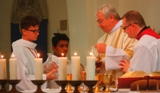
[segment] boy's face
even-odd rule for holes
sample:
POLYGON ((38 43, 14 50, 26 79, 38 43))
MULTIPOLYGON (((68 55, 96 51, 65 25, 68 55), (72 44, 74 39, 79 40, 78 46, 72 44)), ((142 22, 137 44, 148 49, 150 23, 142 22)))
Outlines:
POLYGON ((39 33, 39 25, 35 25, 37 26, 31 26, 27 29, 22 29, 22 38, 29 41, 36 41, 38 37, 39 33))
POLYGON ((55 52, 56 56, 61 57, 63 52, 64 56, 66 56, 67 55, 69 42, 65 40, 60 40, 57 45, 56 47, 52 46, 53 51, 55 52))

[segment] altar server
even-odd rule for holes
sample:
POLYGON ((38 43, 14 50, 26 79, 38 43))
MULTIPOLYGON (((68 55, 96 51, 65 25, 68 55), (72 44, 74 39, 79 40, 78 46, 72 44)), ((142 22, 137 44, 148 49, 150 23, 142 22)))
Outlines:
MULTIPOLYGON (((39 33, 39 22, 36 17, 31 16, 27 16, 23 18, 20 23, 20 31, 22 35, 22 38, 12 43, 13 53, 17 59, 17 76, 19 80, 22 80, 16 85, 16 89, 19 91, 31 90, 35 90, 38 88, 30 81, 33 79, 35 79, 35 60, 34 60, 37 56, 37 52, 35 48, 36 46, 36 44, 32 41, 36 41, 38 37, 39 33)), ((53 70, 43 75, 43 78, 46 79, 54 79, 57 78, 53 76, 53 73, 57 71, 57 68, 54 68, 53 70)), ((55 63, 54 65, 56 65, 55 63)), ((44 87, 45 89, 45 86, 44 87)))

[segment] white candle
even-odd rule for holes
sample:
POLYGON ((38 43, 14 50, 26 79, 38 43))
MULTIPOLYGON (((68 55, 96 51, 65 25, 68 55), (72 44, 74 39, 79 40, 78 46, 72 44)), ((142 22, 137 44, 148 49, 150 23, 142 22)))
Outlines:
POLYGON ((67 70, 66 72, 67 64, 67 57, 63 57, 64 54, 62 52, 62 57, 58 57, 59 62, 58 65, 59 63, 58 74, 58 79, 61 80, 66 80, 66 78, 67 72, 66 74, 67 70))
POLYGON ((80 56, 77 56, 77 53, 74 53, 74 56, 71 57, 71 61, 72 73, 72 80, 80 80, 80 56))
POLYGON ((95 80, 95 57, 91 55, 93 55, 91 52, 89 57, 88 55, 87 58, 87 72, 86 79, 89 80, 95 80))
POLYGON ((14 56, 13 53, 11 57, 9 60, 9 71, 10 79, 14 80, 15 79, 16 81, 17 77, 17 60, 14 56))
POLYGON ((3 55, 1 55, 0 62, 0 80, 7 79, 7 75, 6 72, 7 74, 6 69, 6 59, 3 58, 3 55))
POLYGON ((42 69, 42 58, 39 58, 40 54, 37 54, 38 58, 35 58, 35 79, 38 80, 42 80, 42 74, 43 76, 42 69))

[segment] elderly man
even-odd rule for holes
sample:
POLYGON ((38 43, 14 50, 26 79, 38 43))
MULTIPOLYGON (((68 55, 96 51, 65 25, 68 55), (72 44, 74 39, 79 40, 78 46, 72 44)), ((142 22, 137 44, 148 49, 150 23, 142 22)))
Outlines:
MULTIPOLYGON (((104 74, 110 72, 108 71, 112 71, 116 74, 117 78, 123 74, 120 68, 119 64, 117 64, 118 61, 119 63, 121 59, 124 59, 129 60, 133 55, 133 48, 137 40, 129 38, 126 33, 125 34, 122 27, 122 21, 119 15, 114 7, 108 4, 105 4, 99 9, 96 15, 97 19, 98 25, 105 33, 98 41, 98 42, 99 43, 94 46, 99 50, 99 49, 98 48, 104 45, 106 46, 106 51, 104 51, 105 55, 105 62, 102 60, 103 61, 99 61, 97 60, 96 64, 102 63, 101 64, 98 68, 100 68, 100 73, 104 74)), ((98 57, 99 59, 101 57, 101 53, 97 54, 99 55, 98 57)))

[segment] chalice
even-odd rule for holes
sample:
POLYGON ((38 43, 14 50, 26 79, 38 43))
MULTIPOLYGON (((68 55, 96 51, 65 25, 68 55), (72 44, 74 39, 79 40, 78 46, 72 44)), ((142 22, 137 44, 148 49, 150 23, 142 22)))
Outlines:
POLYGON ((104 74, 102 77, 103 83, 104 83, 106 87, 104 91, 104 93, 111 93, 111 90, 109 88, 112 81, 112 75, 110 74, 104 74))

